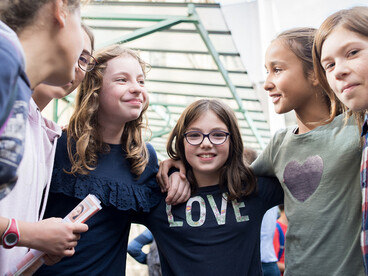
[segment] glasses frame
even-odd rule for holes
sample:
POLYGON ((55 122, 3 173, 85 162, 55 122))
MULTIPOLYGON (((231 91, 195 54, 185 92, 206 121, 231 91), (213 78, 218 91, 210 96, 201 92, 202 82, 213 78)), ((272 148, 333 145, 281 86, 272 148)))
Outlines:
POLYGON ((196 146, 201 145, 206 137, 207 137, 211 144, 216 145, 220 145, 224 144, 227 140, 228 136, 230 136, 230 133, 225 131, 219 130, 214 130, 210 132, 206 134, 205 134, 200 131, 191 131, 184 133, 184 136, 187 142, 191 145, 196 146), (226 136, 223 142, 219 143, 215 143, 212 141, 211 140, 210 135, 215 132, 221 132, 225 134, 226 136), (202 135, 202 139, 201 142, 194 144, 188 141, 187 135, 191 133, 198 133, 202 135))
POLYGON ((83 53, 82 53, 78 59, 78 67, 82 70, 86 72, 88 72, 92 71, 96 64, 98 63, 96 59, 90 54, 85 52, 83 53), (91 58, 92 58, 93 63, 91 63, 89 62, 86 67, 86 69, 83 68, 83 64, 82 66, 81 63, 80 59, 82 55, 85 55, 90 57, 91 58))

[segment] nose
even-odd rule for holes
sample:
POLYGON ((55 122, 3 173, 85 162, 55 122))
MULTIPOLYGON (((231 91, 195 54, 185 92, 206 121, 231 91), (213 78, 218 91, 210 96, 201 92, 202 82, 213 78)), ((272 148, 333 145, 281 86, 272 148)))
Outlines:
POLYGON ((204 137, 204 139, 201 144, 200 147, 203 148, 212 147, 212 143, 210 142, 209 137, 204 137))
POLYGON ((345 62, 337 62, 335 63, 334 74, 336 79, 341 79, 345 77, 350 73, 350 69, 349 68, 345 62))
POLYGON ((143 88, 141 86, 138 82, 133 82, 135 83, 132 83, 129 89, 129 92, 132 93, 139 93, 139 94, 143 92, 143 88))
POLYGON ((270 75, 268 75, 264 83, 264 88, 266 91, 270 91, 275 87, 272 81, 271 82, 271 78, 270 75))

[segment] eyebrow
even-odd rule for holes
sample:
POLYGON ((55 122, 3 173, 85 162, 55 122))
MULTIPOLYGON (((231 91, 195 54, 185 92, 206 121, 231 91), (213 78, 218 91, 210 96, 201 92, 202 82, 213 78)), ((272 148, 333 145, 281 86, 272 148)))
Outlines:
MULTIPOLYGON (((119 71, 115 73, 114 72, 113 76, 126 75, 130 75, 130 73, 123 71, 119 71)), ((136 77, 144 77, 144 74, 140 74, 136 77)))
POLYGON ((320 63, 321 64, 329 60, 331 58, 328 56, 322 58, 321 56, 320 63))
MULTIPOLYGON (((323 52, 321 49, 321 54, 320 63, 322 64, 324 62, 329 61, 327 60, 331 59, 331 55, 323 56, 323 52)), ((348 45, 350 43, 348 43, 344 45, 340 47, 340 45, 337 52, 340 53, 338 52, 344 51, 344 50, 348 45)), ((322 47, 323 49, 323 46, 322 47)))
MULTIPOLYGON (((277 60, 273 61, 272 61, 268 64, 270 64, 270 67, 272 67, 278 64, 284 65, 285 63, 285 62, 277 60)), ((267 70, 267 65, 266 64, 264 65, 267 70)))
MULTIPOLYGON (((211 129, 210 129, 209 133, 210 132, 218 130, 224 131, 228 131, 228 129, 227 128, 219 127, 215 127, 211 129)), ((202 129, 197 127, 190 127, 192 128, 188 128, 187 131, 198 131, 202 132, 202 129)))
POLYGON ((82 54, 85 53, 91 55, 91 54, 88 50, 84 49, 82 50, 82 54))
POLYGON ((278 60, 270 62, 271 66, 273 66, 277 64, 282 64, 282 65, 286 63, 287 62, 279 61, 281 60, 278 60))
MULTIPOLYGON (((343 52, 347 50, 345 49, 352 45, 355 44, 361 44, 361 42, 357 41, 350 41, 346 42, 347 43, 341 45, 338 49, 338 53, 342 51, 343 52)), ((327 60, 331 58, 330 56, 326 56, 322 58, 322 54, 321 57, 320 63, 322 63, 327 60)))

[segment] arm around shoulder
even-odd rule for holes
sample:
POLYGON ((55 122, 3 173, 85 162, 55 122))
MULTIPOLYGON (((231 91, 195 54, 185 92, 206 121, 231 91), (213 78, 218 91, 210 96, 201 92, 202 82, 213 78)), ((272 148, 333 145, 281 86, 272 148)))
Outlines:
POLYGON ((259 196, 265 201, 269 204, 267 204, 267 209, 277 205, 283 204, 284 200, 284 192, 282 187, 279 181, 276 177, 258 177, 257 180, 259 196))

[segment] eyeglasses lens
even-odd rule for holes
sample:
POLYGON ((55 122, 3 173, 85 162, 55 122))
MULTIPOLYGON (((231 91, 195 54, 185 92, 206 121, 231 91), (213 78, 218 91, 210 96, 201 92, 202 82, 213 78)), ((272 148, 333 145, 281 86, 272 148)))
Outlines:
POLYGON ((94 57, 86 53, 82 53, 78 60, 78 64, 80 68, 84 71, 88 72, 91 71, 94 67, 96 63, 96 61, 94 57))
POLYGON ((206 136, 212 144, 217 145, 223 144, 226 140, 228 135, 230 135, 226 132, 222 131, 214 131, 208 134, 203 134, 202 132, 196 131, 192 131, 185 134, 185 137, 188 143, 192 145, 198 145, 202 143, 206 136))

